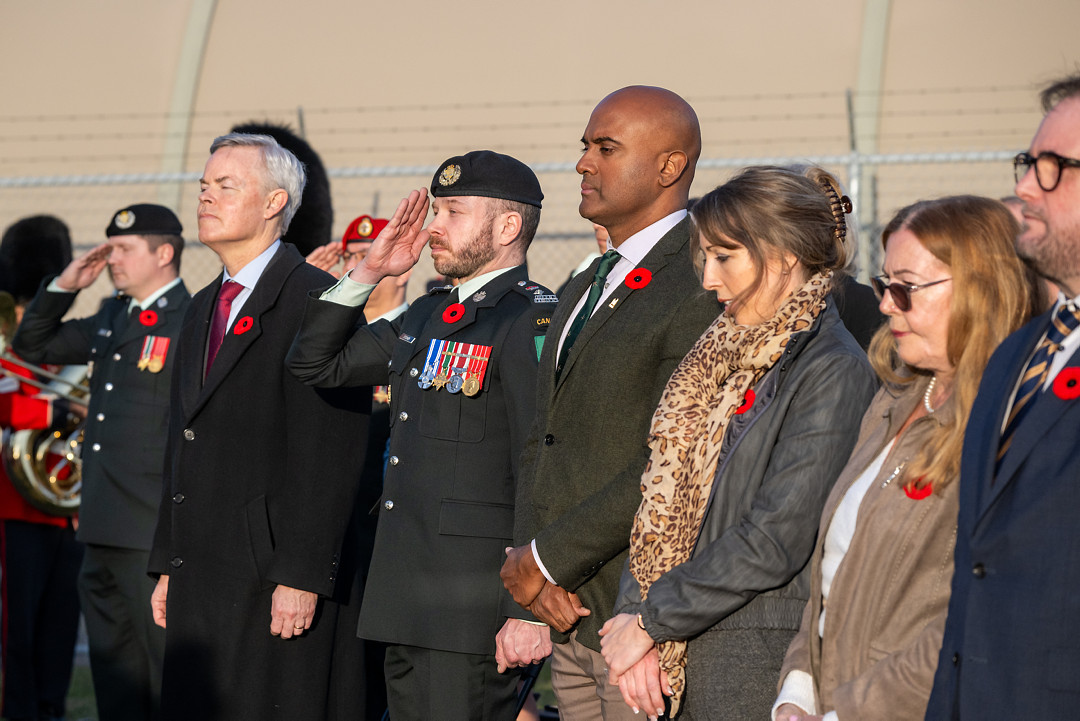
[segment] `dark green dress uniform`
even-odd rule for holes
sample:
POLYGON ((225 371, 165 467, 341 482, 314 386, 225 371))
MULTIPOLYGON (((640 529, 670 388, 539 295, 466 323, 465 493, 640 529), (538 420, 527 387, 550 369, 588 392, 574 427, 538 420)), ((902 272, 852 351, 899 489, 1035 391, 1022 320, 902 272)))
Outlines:
MULTIPOLYGON (((402 317, 356 328, 363 321, 362 310, 310 297, 304 323, 287 360, 288 368, 305 382, 321 386, 390 385, 391 439, 374 550, 361 613, 359 636, 398 645, 491 658, 495 636, 508 616, 529 617, 505 593, 498 573, 512 536, 518 457, 534 418, 538 359, 556 301, 554 293, 528 280, 525 266, 517 266, 492 279, 477 292, 459 300, 450 287, 437 289, 416 301, 402 317), (454 392, 423 376, 432 340, 477 344, 492 348, 482 386, 454 392)), ((466 712, 455 699, 458 688, 433 689, 446 705, 444 719, 466 712)), ((517 677, 510 674, 502 681, 512 692, 517 677)), ((388 663, 388 684, 393 697, 394 684, 388 663)), ((430 711, 417 709, 420 718, 430 711)))
POLYGON ((32 363, 91 364, 89 411, 82 449, 82 489, 77 538, 89 545, 80 579, 80 593, 91 641, 90 648, 98 706, 104 717, 149 718, 156 712, 165 632, 153 624, 148 602, 155 583, 145 574, 160 499, 169 406, 170 384, 180 326, 191 296, 181 281, 142 311, 129 315, 130 297, 107 298, 94 316, 62 322, 78 294, 47 291, 51 278, 46 280, 26 311, 13 343, 19 354, 32 363))

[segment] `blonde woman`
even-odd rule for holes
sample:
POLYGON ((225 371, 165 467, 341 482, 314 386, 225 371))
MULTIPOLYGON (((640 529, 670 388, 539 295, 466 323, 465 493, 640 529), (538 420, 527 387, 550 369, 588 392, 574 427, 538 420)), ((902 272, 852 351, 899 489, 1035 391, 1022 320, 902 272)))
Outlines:
POLYGON ((858 443, 826 503, 811 564, 811 594, 800 630, 787 652, 773 718, 847 720, 887 718, 894 721, 924 718, 942 640, 952 574, 957 515, 957 482, 965 426, 985 366, 997 344, 1030 316, 1034 289, 1012 246, 1019 227, 1006 206, 987 198, 960 196, 920 202, 902 209, 883 230, 884 273, 873 281, 890 324, 878 332, 871 347, 871 362, 884 383, 864 417, 858 443))

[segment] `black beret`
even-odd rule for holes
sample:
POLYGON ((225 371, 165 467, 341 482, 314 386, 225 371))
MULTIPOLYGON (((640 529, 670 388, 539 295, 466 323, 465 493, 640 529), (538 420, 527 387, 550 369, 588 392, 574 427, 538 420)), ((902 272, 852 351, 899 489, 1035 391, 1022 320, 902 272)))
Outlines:
POLYGON ((122 235, 182 235, 182 226, 176 215, 169 209, 163 206, 152 204, 135 204, 120 210, 115 213, 105 232, 107 237, 122 235))
POLYGON ((486 150, 470 152, 461 156, 456 156, 444 161, 434 175, 430 188, 433 197, 474 196, 504 199, 540 207, 544 197, 538 180, 532 170, 522 162, 509 156, 486 150))

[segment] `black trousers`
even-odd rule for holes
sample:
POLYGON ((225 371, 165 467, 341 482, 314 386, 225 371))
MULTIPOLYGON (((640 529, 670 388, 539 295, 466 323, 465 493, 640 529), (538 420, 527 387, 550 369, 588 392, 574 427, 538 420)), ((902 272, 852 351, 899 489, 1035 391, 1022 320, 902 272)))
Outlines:
POLYGON ((148 551, 93 545, 88 545, 79 580, 79 591, 88 634, 91 668, 100 721, 148 721, 159 718, 159 711, 165 639, 165 631, 154 624, 149 600, 156 583, 147 575, 148 551))
POLYGON ((0 522, 0 602, 2 606, 2 621, 0 625, 0 646, 2 653, 3 692, 0 713, 7 719, 27 719, 35 721, 41 716, 63 716, 72 671, 79 616, 79 601, 76 589, 76 580, 83 553, 83 545, 76 541, 72 527, 9 520, 0 522))
POLYGON ((429 721, 434 718, 443 721, 514 721, 519 673, 515 670, 499 675, 494 656, 450 652, 400 645, 389 645, 386 650, 385 663, 388 703, 391 721, 429 721))

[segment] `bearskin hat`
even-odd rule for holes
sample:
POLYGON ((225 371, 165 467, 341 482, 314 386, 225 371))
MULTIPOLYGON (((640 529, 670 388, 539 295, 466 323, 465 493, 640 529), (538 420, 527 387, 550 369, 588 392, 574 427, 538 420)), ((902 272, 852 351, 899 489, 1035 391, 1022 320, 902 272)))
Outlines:
POLYGON ((302 255, 307 255, 318 247, 330 242, 333 222, 333 210, 328 176, 320 157, 307 142, 295 134, 288 126, 265 122, 240 123, 232 128, 230 132, 269 135, 290 151, 304 164, 307 175, 307 181, 299 209, 292 220, 288 231, 282 239, 294 244, 302 255))
POLYGON ((44 278, 60 273, 71 262, 73 255, 69 229, 63 221, 51 215, 37 215, 18 220, 6 229, 0 241, 0 289, 9 292, 18 304, 24 305, 32 299, 44 278))

